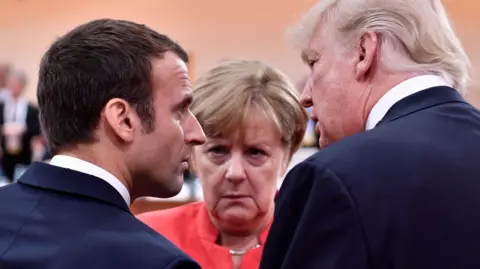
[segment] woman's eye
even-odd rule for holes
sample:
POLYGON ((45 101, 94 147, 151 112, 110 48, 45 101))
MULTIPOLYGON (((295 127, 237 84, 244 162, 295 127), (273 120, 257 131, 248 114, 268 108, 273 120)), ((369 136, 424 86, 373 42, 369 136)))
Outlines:
POLYGON ((251 156, 256 157, 266 155, 265 151, 262 150, 257 148, 251 148, 249 151, 249 153, 251 156))
POLYGON ((221 146, 215 146, 211 147, 208 151, 209 153, 218 154, 222 154, 226 153, 226 151, 225 147, 221 146))

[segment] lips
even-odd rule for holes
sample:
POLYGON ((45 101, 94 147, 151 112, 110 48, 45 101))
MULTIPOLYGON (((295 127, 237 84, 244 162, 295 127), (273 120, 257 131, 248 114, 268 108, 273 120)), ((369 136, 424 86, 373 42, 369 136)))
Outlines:
POLYGON ((249 197, 249 195, 237 194, 231 194, 227 195, 223 195, 222 197, 232 199, 236 199, 249 197))

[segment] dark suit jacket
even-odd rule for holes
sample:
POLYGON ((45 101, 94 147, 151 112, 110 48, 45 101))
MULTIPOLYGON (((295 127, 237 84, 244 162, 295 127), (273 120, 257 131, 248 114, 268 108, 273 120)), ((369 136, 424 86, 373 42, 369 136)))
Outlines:
POLYGON ((196 269, 200 268, 195 262, 162 236, 138 220, 131 214, 127 205, 118 192, 106 182, 98 178, 71 170, 56 167, 42 163, 34 163, 16 183, 0 188, 0 269, 99 269, 109 268, 122 269, 167 268, 196 269))
POLYGON ((480 148, 480 112, 464 101, 454 89, 443 87, 436 87, 419 92, 396 103, 374 129, 345 139, 329 146, 297 166, 288 174, 279 192, 274 220, 263 254, 261 269, 301 268, 306 269, 382 269, 386 268, 405 269, 474 269, 480 268, 480 148))
MULTIPOLYGON (((32 155, 32 151, 31 144, 32 138, 41 134, 40 127, 39 118, 39 113, 37 108, 31 104, 28 104, 27 112, 26 117, 26 132, 22 138, 22 151, 15 156, 15 160, 19 163, 27 165, 31 163, 32 155)), ((0 125, 4 125, 4 103, 0 103, 0 125)), ((5 157, 7 158, 8 154, 5 149, 5 140, 2 135, 1 139, 0 144, 5 157)))

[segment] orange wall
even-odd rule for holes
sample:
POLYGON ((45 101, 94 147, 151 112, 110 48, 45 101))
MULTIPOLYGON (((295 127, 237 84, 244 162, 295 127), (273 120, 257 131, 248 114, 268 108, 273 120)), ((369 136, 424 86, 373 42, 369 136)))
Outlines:
MULTIPOLYGON (((285 28, 297 19, 315 0, 250 0, 236 1, 214 0, 136 0, 92 0, 76 1, 54 0, 0 0, 0 60, 8 60, 29 73, 31 78, 26 96, 35 101, 36 74, 41 56, 55 38, 78 24, 92 19, 105 17, 127 19, 146 24, 160 32, 166 33, 178 41, 193 54, 195 61, 194 74, 201 74, 225 58, 253 58, 266 61, 278 67, 296 81, 306 70, 296 52, 291 50, 285 40, 285 28)), ((480 38, 475 34, 480 27, 480 2, 467 0, 445 0, 458 32, 475 66, 480 66, 480 38)), ((475 80, 468 98, 480 107, 480 85, 475 80)))

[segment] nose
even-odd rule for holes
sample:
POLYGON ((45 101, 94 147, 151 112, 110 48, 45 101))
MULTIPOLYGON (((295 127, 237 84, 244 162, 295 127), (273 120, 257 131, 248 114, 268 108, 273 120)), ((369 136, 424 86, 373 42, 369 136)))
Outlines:
POLYGON ((230 161, 228 164, 228 166, 226 174, 226 179, 231 182, 235 184, 237 184, 245 180, 246 176, 244 167, 243 162, 243 158, 241 153, 237 153, 239 154, 232 154, 232 158, 231 156, 230 161))
POLYGON ((193 145, 194 146, 204 144, 206 140, 205 134, 200 124, 194 115, 190 113, 190 119, 186 125, 184 129, 184 135, 185 143, 189 145, 193 145))
POLYGON ((312 104, 313 106, 311 94, 312 96, 312 90, 311 79, 309 79, 303 89, 301 94, 300 103, 306 108, 308 108, 312 106, 312 104))

